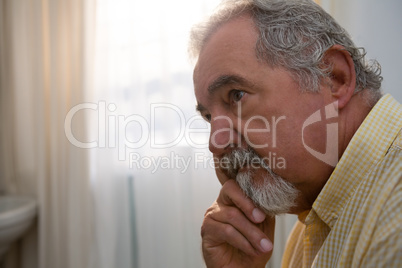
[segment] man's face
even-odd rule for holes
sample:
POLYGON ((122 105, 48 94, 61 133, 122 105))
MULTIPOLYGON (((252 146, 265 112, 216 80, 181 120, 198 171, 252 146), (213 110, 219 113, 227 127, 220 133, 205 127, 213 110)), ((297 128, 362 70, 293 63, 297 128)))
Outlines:
MULTIPOLYGON (((256 58, 255 47, 258 34, 251 18, 245 15, 230 21, 221 26, 210 38, 200 53, 198 61, 194 71, 194 83, 199 112, 211 123, 211 134, 209 144, 210 150, 216 158, 220 159, 238 147, 246 149, 251 148, 268 164, 273 171, 295 186, 302 194, 298 201, 298 207, 294 212, 300 211, 309 208, 328 178, 333 168, 314 157, 305 149, 305 144, 319 152, 325 152, 326 144, 326 122, 317 122, 303 129, 303 123, 314 113, 332 102, 330 91, 324 88, 318 93, 312 93, 302 92, 297 83, 288 71, 280 67, 273 68, 256 58)), ((252 165, 242 169, 241 171, 252 171, 253 184, 259 185, 266 171, 258 168, 253 169, 252 165)))

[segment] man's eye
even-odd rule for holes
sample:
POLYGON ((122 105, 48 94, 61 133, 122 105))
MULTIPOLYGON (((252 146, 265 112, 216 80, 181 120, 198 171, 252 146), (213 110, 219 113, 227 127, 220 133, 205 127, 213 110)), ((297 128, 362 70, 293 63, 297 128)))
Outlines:
POLYGON ((232 90, 231 93, 231 97, 232 101, 237 102, 238 102, 242 99, 245 94, 245 92, 240 90, 232 90))

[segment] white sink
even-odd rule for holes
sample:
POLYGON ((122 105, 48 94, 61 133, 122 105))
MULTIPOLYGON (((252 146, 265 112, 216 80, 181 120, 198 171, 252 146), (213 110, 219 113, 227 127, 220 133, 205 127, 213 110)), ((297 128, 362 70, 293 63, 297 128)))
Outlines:
POLYGON ((0 260, 7 251, 10 245, 15 241, 24 235, 24 234, 32 224, 36 214, 37 206, 35 199, 29 197, 12 195, 7 195, 3 196, 0 196, 0 260))

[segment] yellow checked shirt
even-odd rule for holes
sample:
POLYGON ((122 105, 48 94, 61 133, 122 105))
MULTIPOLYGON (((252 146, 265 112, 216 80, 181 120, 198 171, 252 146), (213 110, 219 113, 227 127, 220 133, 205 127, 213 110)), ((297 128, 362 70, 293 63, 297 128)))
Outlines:
POLYGON ((282 267, 368 267, 379 268, 402 267, 402 124, 402 106, 389 95, 382 97, 369 114, 353 137, 328 181, 314 203, 312 209, 300 215, 288 240, 282 262, 282 267))

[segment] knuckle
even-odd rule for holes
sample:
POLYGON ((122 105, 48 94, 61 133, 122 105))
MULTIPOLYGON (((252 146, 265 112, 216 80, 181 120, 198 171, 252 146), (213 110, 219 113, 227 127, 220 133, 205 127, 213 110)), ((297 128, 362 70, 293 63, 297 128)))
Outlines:
POLYGON ((206 210, 205 215, 204 213, 204 218, 211 218, 213 215, 214 214, 219 210, 219 206, 216 201, 215 203, 214 201, 214 204, 206 210))
POLYGON ((213 210, 214 209, 211 208, 207 209, 207 210, 204 215, 204 218, 208 218, 212 216, 210 215, 213 214, 213 210))
POLYGON ((228 222, 232 222, 237 220, 238 219, 240 215, 238 214, 240 214, 238 210, 238 209, 233 208, 226 210, 226 217, 228 222))
POLYGON ((236 231, 236 229, 231 225, 228 224, 224 226, 223 233, 228 237, 232 237, 236 231))
POLYGON ((201 227, 201 232, 200 233, 202 238, 204 238, 205 234, 206 236, 207 231, 207 227, 205 223, 205 220, 201 227))

